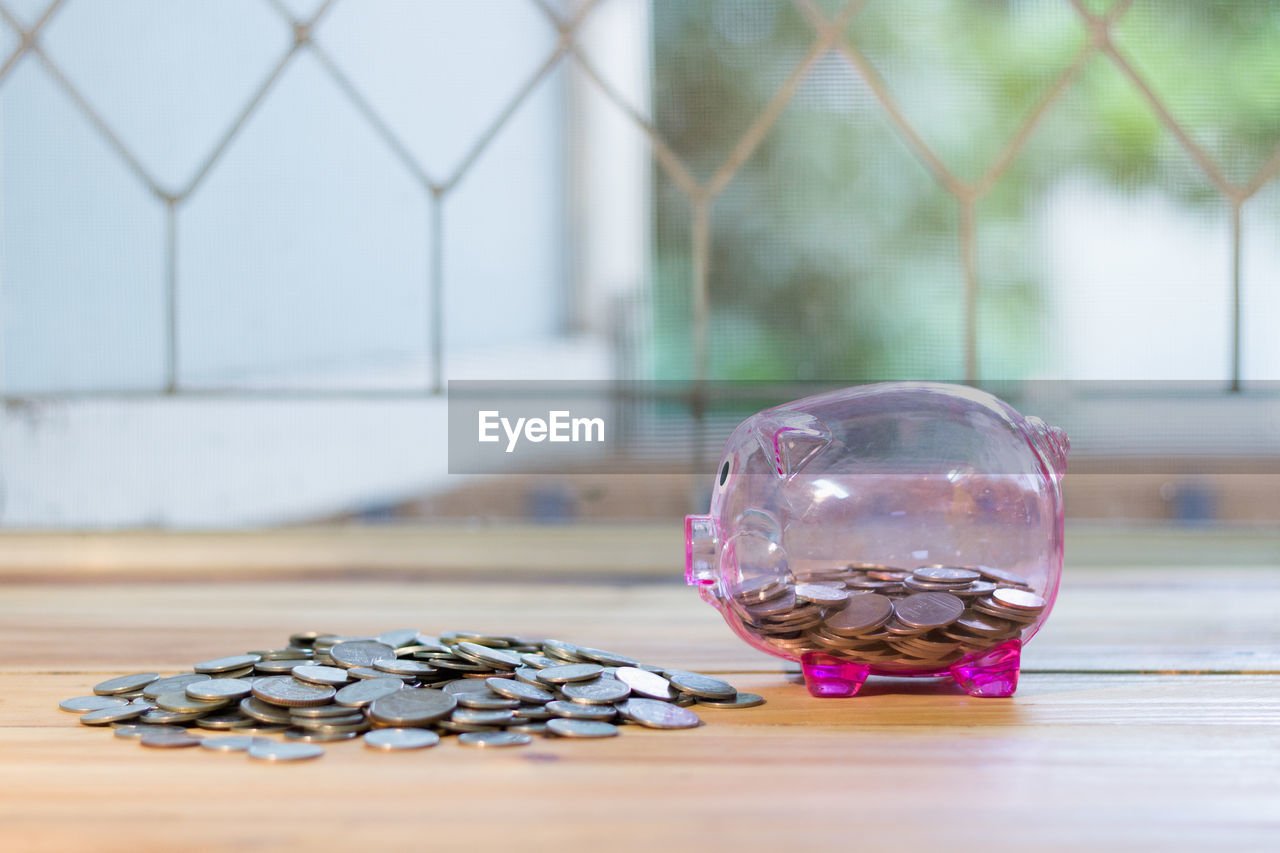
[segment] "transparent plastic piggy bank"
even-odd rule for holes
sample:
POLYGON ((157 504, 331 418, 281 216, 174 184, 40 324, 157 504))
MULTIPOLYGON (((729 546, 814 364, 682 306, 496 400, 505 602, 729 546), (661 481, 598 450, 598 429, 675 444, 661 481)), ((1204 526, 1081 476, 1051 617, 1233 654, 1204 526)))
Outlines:
POLYGON ((753 415, 733 431, 718 467, 709 515, 686 518, 686 577, 738 635, 756 649, 802 663, 806 685, 814 696, 854 696, 870 674, 901 676, 952 676, 969 695, 1007 697, 1016 690, 1021 649, 1045 621, 1057 593, 1063 557, 1063 508, 1060 487, 1069 446, 1065 432, 1018 412, 989 393, 956 385, 898 382, 855 387, 803 399, 753 415))

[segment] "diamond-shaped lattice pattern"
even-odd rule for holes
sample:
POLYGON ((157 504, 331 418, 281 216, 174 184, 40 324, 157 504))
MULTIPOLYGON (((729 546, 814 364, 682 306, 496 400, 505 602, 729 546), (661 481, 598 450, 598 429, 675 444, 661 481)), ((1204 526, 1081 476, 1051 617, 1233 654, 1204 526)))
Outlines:
MULTIPOLYGON (((560 148, 567 73, 644 136, 657 164, 655 293, 657 335, 688 344, 683 366, 697 375, 724 372, 754 350, 742 342, 843 332, 852 339, 887 335, 911 356, 904 370, 1001 377, 1026 351, 987 339, 996 325, 1010 341, 1054 336, 1043 320, 1056 310, 1026 282, 1054 251, 1087 254, 1103 233, 1052 236, 1055 218, 1100 183, 1133 190, 1124 224, 1188 203, 1213 222, 1197 232, 1206 250, 1196 278, 1215 282, 1205 322, 1258 340, 1275 318, 1255 321, 1274 280, 1275 178, 1280 172, 1280 19, 1272 2, 1053 0, 1008 4, 863 0, 621 0, 392 3, 388 0, 136 0, 0 0, 0 87, 7 142, 38 94, 68 134, 91 135, 104 181, 119 182, 118 209, 86 209, 53 189, 4 217, 5 316, 34 311, 40 287, 17 278, 97 275, 110 283, 163 281, 143 315, 158 323, 156 364, 129 376, 172 394, 200 375, 200 348, 232 346, 236 335, 286 336, 281 319, 302 304, 310 320, 347 313, 422 360, 432 391, 443 387, 443 362, 429 355, 490 333, 468 303, 459 258, 490 255, 520 323, 503 334, 542 333, 557 326, 548 291, 565 286, 554 255, 565 240, 560 148), (595 33, 611 15, 652 21, 655 46, 652 104, 620 81, 595 33), (889 330, 859 328, 861 307, 896 300, 933 305, 937 323, 889 330), (262 291, 263 317, 220 316, 215 291, 226 282, 262 291), (292 255, 285 231, 356 246, 364 262, 347 267, 309 249, 292 255), (94 244, 45 234, 74 226, 110 238, 126 221, 129 251, 112 259, 92 257, 94 244), (530 225, 528 251, 487 245, 478 232, 501 218, 530 225), (257 141, 275 121, 286 135, 312 126, 296 158, 273 159, 257 141), (279 249, 277 265, 242 269, 236 257, 269 241, 279 249), (776 302, 778 324, 743 309, 743 280, 765 306, 776 302), (331 299, 294 290, 310 279, 348 288, 331 299), (385 286, 366 315, 355 305, 369 280, 385 286), (233 229, 218 210, 248 203, 255 208, 233 229), (1041 319, 1010 327, 1004 301, 1041 319), (352 171, 367 168, 369 194, 350 194, 352 171), (306 230, 290 220, 303 208, 322 222, 306 230), (520 277, 521 259, 537 259, 539 276, 520 277), (139 246, 155 255, 129 268, 139 246), (789 267, 799 245, 808 268, 789 267), (895 278, 909 259, 918 276, 895 278)), ((39 145, 5 144, 6 194, 46 172, 80 176, 52 136, 39 145)), ((1266 348, 1242 359, 1240 335, 1206 333, 1204 363, 1217 373, 1265 375, 1266 348)), ((840 360, 836 347, 796 370, 821 375, 840 360)), ((1030 361, 1049 371, 1061 354, 1051 343, 1030 361)), ((336 333, 334 357, 364 344, 336 333)), ((41 390, 35 373, 5 392, 41 390)))
POLYGON ((962 369, 963 284, 955 258, 958 206, 911 153, 887 121, 873 93, 843 55, 831 51, 815 64, 736 181, 718 198, 712 211, 711 298, 718 311, 711 331, 712 369, 716 375, 784 381, 795 377, 819 379, 862 374, 876 377, 958 375, 962 369), (901 228, 902 219, 929 218, 944 224, 939 232, 901 228), (933 272, 924 284, 894 278, 894 272, 918 269, 927 264, 933 272), (886 363, 884 354, 902 351, 900 341, 911 341, 909 365, 886 363), (921 323, 908 303, 923 299, 935 307, 921 323), (865 198, 897 198, 891 211, 865 204, 865 198), (816 189, 798 204, 792 189, 798 182, 816 189), (715 246, 742 246, 742 251, 717 252, 715 246), (830 139, 831 145, 813 146, 814 138, 830 139))
POLYGON ((1117 49, 1132 65, 1146 85, 1195 143, 1204 148, 1231 182, 1245 185, 1264 164, 1267 155, 1259 152, 1272 151, 1280 144, 1280 11, 1274 3, 1240 2, 1233 0, 1147 0, 1136 2, 1112 30, 1117 49), (1205 38, 1205 32, 1229 32, 1229 38, 1205 38))
POLYGON ((674 51, 654 69, 656 120, 671 146, 698 178, 707 179, 733 150, 750 125, 750 118, 761 111, 784 83, 813 41, 813 31, 792 5, 765 0, 725 0, 715 3, 688 3, 683 0, 658 0, 654 39, 696 46, 689 51, 674 51))
POLYGON ((130 3, 72 2, 58 12, 42 32, 43 50, 163 187, 177 192, 190 180, 222 131, 230 124, 287 47, 293 35, 281 17, 257 0, 221 0, 215 4, 197 0, 134 0, 130 3))
POLYGON ((554 25, 531 3, 505 4, 503 14, 495 14, 490 4, 429 0, 407 3, 390 0, 364 0, 358 3, 341 3, 316 27, 315 40, 413 154, 422 168, 437 181, 444 181, 460 166, 467 154, 553 53, 557 40, 554 25), (422 82, 406 86, 406 79, 422 82))
POLYGON ((1086 39, 1083 25, 1069 6, 1056 0, 1027 0, 1013 13, 1001 5, 955 0, 902 3, 891 0, 869 0, 847 27, 849 41, 871 61, 911 126, 957 176, 972 182, 981 177, 1071 63, 1086 39))
POLYGON ((54 4, 54 0, 6 0, 5 7, 21 26, 28 28, 35 26, 54 4))
POLYGON ((338 90, 315 58, 303 55, 291 64, 183 210, 178 235, 178 272, 184 286, 180 309, 180 367, 191 384, 225 386, 244 376, 275 379, 275 387, 314 385, 305 369, 353 364, 422 364, 422 373, 411 378, 420 386, 427 380, 426 293, 428 250, 422 235, 429 233, 426 200, 414 188, 411 175, 338 90), (346 174, 350 180, 321 181, 315 175, 346 174))
POLYGON ((37 63, 26 59, 15 67, 0 92, 0 149, 24 167, 4 170, 3 208, 0 212, 0 277, 4 284, 4 300, 0 317, 0 380, 9 393, 92 392, 101 389, 145 389, 163 382, 164 325, 163 208, 93 132, 85 117, 37 63), (12 199, 39 198, 39 203, 15 209, 12 199), (68 140, 84 138, 90 144, 73 146, 68 140), (67 227, 70 214, 76 227, 67 227))

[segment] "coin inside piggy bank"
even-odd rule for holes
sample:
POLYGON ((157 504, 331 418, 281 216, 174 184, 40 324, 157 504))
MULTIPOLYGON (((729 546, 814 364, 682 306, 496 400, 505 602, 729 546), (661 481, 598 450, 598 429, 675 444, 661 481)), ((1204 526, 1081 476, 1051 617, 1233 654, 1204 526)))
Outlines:
POLYGON ((806 398, 757 413, 735 428, 717 467, 709 514, 686 518, 686 579, 742 639, 761 651, 801 662, 808 691, 822 697, 855 695, 869 675, 950 676, 971 696, 1004 697, 1016 691, 1021 650, 1046 620, 1057 592, 1063 559, 1063 507, 1060 487, 1069 446, 1065 433, 985 392, 953 384, 897 382, 860 386, 806 398))

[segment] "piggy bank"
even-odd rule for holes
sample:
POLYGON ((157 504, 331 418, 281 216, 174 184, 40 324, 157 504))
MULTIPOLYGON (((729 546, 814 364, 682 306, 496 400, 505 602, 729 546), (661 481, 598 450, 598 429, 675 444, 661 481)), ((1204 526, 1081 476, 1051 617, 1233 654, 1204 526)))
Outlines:
POLYGON ((1016 691, 1021 649, 1047 618, 1058 590, 1063 554, 1063 507, 1060 489, 1069 444, 1064 431, 1022 414, 991 394, 968 387, 934 383, 896 382, 860 386, 809 397, 758 413, 734 429, 717 468, 709 514, 686 518, 686 579, 742 639, 761 651, 800 662, 810 694, 827 697, 855 695, 870 674, 901 676, 951 676, 969 695, 1005 697, 1016 691))

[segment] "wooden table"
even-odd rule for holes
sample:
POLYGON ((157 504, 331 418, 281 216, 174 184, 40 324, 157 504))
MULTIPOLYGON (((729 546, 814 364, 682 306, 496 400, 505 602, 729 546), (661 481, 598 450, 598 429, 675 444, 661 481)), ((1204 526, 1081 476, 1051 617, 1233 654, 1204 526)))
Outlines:
POLYGON ((414 850, 842 849, 867 851, 1041 849, 1280 850, 1280 574, 1271 568, 1069 569, 1057 610, 1026 651, 1020 692, 1008 700, 969 699, 948 682, 874 680, 853 700, 814 700, 781 663, 744 647, 692 591, 669 582, 582 577, 554 582, 414 578, 403 576, 201 580, 55 574, 40 582, 12 580, 0 585, 0 849, 291 849, 414 850), (217 655, 280 645, 294 629, 366 633, 398 627, 487 630, 555 636, 674 666, 716 673, 767 698, 767 706, 744 711, 702 710, 705 727, 669 733, 629 728, 609 742, 538 740, 529 748, 490 752, 463 749, 450 739, 433 749, 402 754, 376 754, 356 742, 332 744, 321 761, 276 766, 200 750, 152 751, 83 725, 56 705, 111 674, 145 670, 172 672, 217 655))

